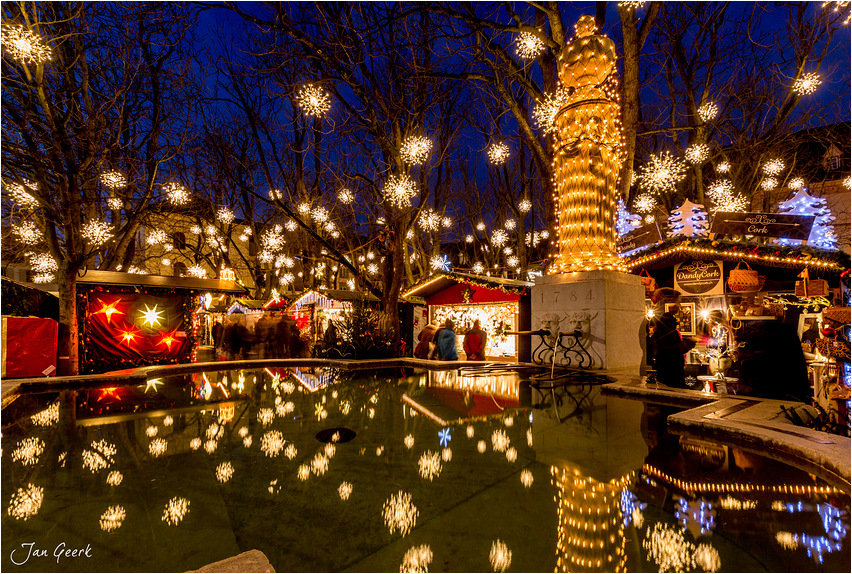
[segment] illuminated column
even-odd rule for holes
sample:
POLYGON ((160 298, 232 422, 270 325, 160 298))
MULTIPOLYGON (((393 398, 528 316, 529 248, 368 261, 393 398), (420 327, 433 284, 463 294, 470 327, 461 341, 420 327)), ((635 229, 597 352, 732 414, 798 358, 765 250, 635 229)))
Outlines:
POLYGON ((555 572, 626 572, 624 525, 621 509, 621 492, 631 483, 633 473, 607 482, 600 482, 583 474, 579 470, 551 466, 552 484, 557 488, 558 505, 557 560, 555 572))
POLYGON ((616 54, 613 42, 605 36, 597 34, 593 16, 581 16, 576 25, 576 39, 560 54, 559 75, 563 89, 569 94, 556 116, 553 166, 556 213, 555 248, 549 273, 560 273, 583 270, 618 269, 620 265, 616 250, 615 213, 617 209, 617 183, 622 156, 623 142, 615 63, 616 54))

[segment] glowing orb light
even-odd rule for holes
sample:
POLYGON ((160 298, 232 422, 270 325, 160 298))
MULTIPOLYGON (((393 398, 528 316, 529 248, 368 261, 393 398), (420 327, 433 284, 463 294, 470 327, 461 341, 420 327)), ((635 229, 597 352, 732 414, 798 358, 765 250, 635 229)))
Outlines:
POLYGON ((413 179, 406 174, 394 174, 389 177, 384 186, 383 191, 385 200, 399 208, 409 207, 411 204, 411 200, 417 193, 417 186, 413 179))
POLYGON ((494 142, 489 145, 487 152, 489 159, 492 164, 499 165, 504 163, 508 158, 510 153, 508 145, 502 142, 494 142))
POLYGON ((331 104, 331 99, 329 94, 320 86, 313 84, 306 84, 299 89, 297 96, 300 105, 307 115, 311 116, 322 117, 330 110, 331 104))
POLYGON ((182 185, 176 182, 168 182, 162 186, 163 191, 165 192, 168 199, 172 204, 179 205, 185 205, 189 202, 191 197, 188 189, 182 185))
POLYGON ((700 118, 704 123, 709 122, 713 120, 718 116, 719 110, 718 105, 711 101, 706 103, 699 107, 697 111, 700 118))
POLYGON ((806 95, 814 93, 818 87, 822 82, 818 74, 814 73, 807 73, 795 80, 792 87, 793 91, 801 95, 806 95))
POLYGON ((400 155, 405 162, 411 165, 416 165, 424 163, 427 160, 432 149, 432 141, 428 138, 424 136, 409 136, 404 140, 400 150, 400 155))
POLYGON ((524 31, 519 33, 515 41, 515 49, 518 56, 524 59, 533 59, 543 53, 545 46, 544 42, 531 32, 524 31))
POLYGON ((98 247, 108 242, 113 236, 112 226, 104 221, 98 220, 89 220, 83 226, 81 232, 81 236, 85 239, 92 245, 98 247))
POLYGON ((51 50, 41 37, 33 31, 18 25, 3 23, 1 30, 2 45, 6 53, 12 58, 22 63, 39 65, 51 60, 51 50))

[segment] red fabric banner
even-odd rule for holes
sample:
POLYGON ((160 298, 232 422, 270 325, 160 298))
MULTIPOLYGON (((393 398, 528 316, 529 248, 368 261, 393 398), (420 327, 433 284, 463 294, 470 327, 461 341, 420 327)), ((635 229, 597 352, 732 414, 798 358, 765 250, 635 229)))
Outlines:
POLYGON ((150 359, 154 360, 177 358, 188 352, 189 343, 184 322, 184 295, 165 295, 159 296, 135 293, 110 293, 90 292, 86 317, 89 350, 93 358, 150 359))
POLYGON ((3 325, 3 377, 39 377, 56 375, 58 332, 58 323, 51 319, 27 317, 10 317, 2 317, 3 325))

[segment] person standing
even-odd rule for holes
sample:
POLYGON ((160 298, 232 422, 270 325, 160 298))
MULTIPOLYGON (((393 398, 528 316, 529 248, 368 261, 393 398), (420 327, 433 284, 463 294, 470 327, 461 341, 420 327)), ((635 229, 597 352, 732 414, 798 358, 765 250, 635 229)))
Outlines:
POLYGON ((680 293, 674 289, 665 287, 656 290, 653 298, 659 300, 659 304, 665 312, 658 314, 652 322, 653 333, 651 339, 655 350, 654 355, 654 361, 658 382, 666 386, 676 388, 685 388, 685 363, 684 354, 695 346, 695 341, 691 339, 683 339, 677 329, 678 325, 676 315, 680 309, 680 293))
POLYGON ((452 361, 458 360, 458 353, 456 347, 456 334, 454 331, 454 323, 451 319, 447 319, 443 328, 436 334, 435 339, 437 350, 439 360, 452 361))
POLYGON ((417 358, 428 359, 431 351, 434 345, 433 341, 438 327, 433 323, 430 322, 422 329, 418 335, 418 343, 414 350, 414 356, 417 358))
POLYGON ((463 347, 468 360, 477 361, 485 361, 485 356, 486 345, 487 339, 487 335, 485 331, 481 329, 481 323, 479 319, 475 319, 473 326, 465 335, 463 343, 463 347))

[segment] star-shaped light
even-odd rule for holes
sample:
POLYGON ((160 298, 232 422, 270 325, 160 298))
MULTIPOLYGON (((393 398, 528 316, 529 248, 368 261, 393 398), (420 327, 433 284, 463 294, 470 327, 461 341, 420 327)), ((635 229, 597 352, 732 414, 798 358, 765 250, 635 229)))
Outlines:
MULTIPOLYGON (((157 385, 161 385, 165 384, 160 379, 156 378, 152 379, 146 380, 145 387, 145 393, 152 389, 155 393, 158 392, 157 385)), ((139 385, 140 387, 143 385, 139 385)))
POLYGON ((167 346, 168 351, 171 351, 171 345, 178 342, 177 338, 175 338, 176 329, 169 332, 159 331, 162 338, 157 344, 163 344, 167 346))
POLYGON ((108 397, 111 397, 117 400, 121 400, 117 393, 118 389, 117 387, 111 387, 109 388, 105 388, 100 390, 100 395, 96 401, 100 401, 108 397))
POLYGON ((106 315, 108 323, 112 322, 111 321, 111 315, 115 313, 124 314, 124 312, 120 311, 115 306, 122 301, 117 300, 112 303, 108 304, 102 301, 102 307, 97 311, 93 314, 98 314, 103 313, 106 315))
POLYGON ((440 444, 446 447, 451 440, 451 436, 449 428, 443 428, 438 434, 440 440, 440 444))
POLYGON ((280 302, 280 295, 279 293, 276 289, 272 288, 270 296, 273 301, 273 302, 278 303, 280 302))
POLYGON ((139 331, 135 327, 126 325, 123 330, 119 330, 119 334, 116 336, 119 340, 119 344, 124 343, 129 347, 131 343, 133 343, 138 335, 139 335, 139 331))
POLYGON ((163 318, 160 314, 164 311, 157 311, 157 305, 154 305, 153 309, 151 309, 145 304, 145 310, 140 312, 144 318, 143 324, 148 324, 152 327, 158 325, 163 318))

